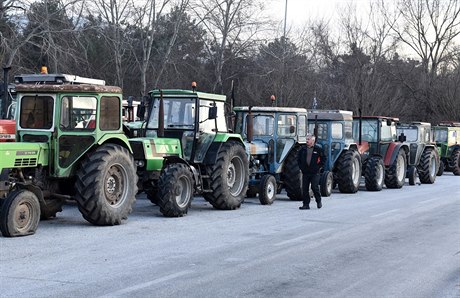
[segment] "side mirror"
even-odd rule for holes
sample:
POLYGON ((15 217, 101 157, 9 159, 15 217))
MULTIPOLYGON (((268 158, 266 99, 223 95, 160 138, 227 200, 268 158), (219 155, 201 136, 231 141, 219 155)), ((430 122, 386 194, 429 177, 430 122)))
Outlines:
POLYGON ((217 117, 217 107, 215 106, 213 106, 209 108, 208 117, 208 119, 216 119, 217 117))
POLYGON ((398 141, 401 142, 401 143, 406 141, 406 135, 405 137, 404 133, 401 133, 398 138, 398 141))
POLYGON ((289 133, 291 134, 295 133, 295 126, 291 125, 289 128, 289 133))

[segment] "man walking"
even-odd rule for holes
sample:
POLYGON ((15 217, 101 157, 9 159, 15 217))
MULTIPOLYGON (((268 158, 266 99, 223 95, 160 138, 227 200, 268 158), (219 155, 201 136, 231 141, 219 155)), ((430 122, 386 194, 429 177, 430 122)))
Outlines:
POLYGON ((298 163, 303 175, 302 182, 303 202, 303 206, 298 208, 304 210, 309 209, 310 199, 309 189, 310 185, 313 191, 317 205, 318 210, 322 207, 320 190, 319 187, 320 173, 326 162, 326 156, 323 155, 323 151, 319 146, 315 145, 315 136, 307 133, 306 141, 306 145, 299 151, 298 158, 298 163))

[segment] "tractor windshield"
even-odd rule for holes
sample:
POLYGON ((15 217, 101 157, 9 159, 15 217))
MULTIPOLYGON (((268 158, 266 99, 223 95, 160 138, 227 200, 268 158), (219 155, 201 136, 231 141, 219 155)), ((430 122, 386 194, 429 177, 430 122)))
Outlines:
POLYGON ((48 130, 53 127, 54 99, 50 96, 40 96, 36 95, 34 96, 26 96, 22 97, 21 101, 20 112, 20 127, 26 129, 31 129, 48 130))
POLYGON ((448 131, 443 129, 439 130, 440 129, 436 129, 435 131, 434 129, 434 141, 438 143, 447 143, 448 135, 448 131))
MULTIPOLYGON (((193 129, 195 120, 195 98, 167 98, 167 97, 163 99, 164 115, 164 127, 167 129, 193 129)), ((154 129, 158 129, 159 106, 159 98, 155 98, 152 109, 151 116, 148 123, 148 127, 154 129)))
POLYGON ((255 115, 254 118, 254 136, 272 136, 274 132, 274 118, 273 116, 263 115, 255 115))
POLYGON ((414 128, 397 128, 398 135, 400 135, 403 133, 406 137, 406 142, 416 142, 418 139, 418 130, 415 126, 414 128))
MULTIPOLYGON (((377 119, 362 119, 362 141, 371 142, 378 142, 378 127, 379 123, 377 119)), ((360 120, 356 119, 353 122, 353 138, 357 141, 359 138, 359 121, 360 120)))

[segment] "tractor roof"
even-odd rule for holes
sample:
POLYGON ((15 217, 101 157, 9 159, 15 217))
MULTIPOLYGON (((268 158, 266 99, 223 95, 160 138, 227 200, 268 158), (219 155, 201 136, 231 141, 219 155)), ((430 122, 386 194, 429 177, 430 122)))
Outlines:
POLYGON ((438 126, 453 127, 460 127, 460 122, 447 121, 443 121, 439 123, 438 126))
POLYGON ((54 85, 61 84, 80 84, 101 85, 106 85, 104 80, 82 77, 74 75, 64 74, 22 74, 15 77, 15 84, 50 84, 54 85))
MULTIPOLYGON (((374 119, 387 120, 391 120, 395 122, 399 122, 399 118, 394 117, 380 116, 362 116, 362 119, 374 119)), ((353 116, 354 120, 358 120, 359 118, 359 116, 353 116)))
POLYGON ((312 120, 317 118, 319 120, 328 120, 347 121, 352 121, 353 119, 353 112, 351 111, 339 110, 308 110, 308 118, 312 120))
POLYGON ((276 112, 289 113, 307 113, 307 110, 303 108, 280 107, 267 107, 255 106, 251 107, 247 106, 241 106, 237 107, 234 107, 234 111, 237 112, 249 112, 250 107, 252 112, 263 112, 272 113, 276 112))
POLYGON ((397 124, 397 128, 411 128, 422 127, 426 127, 431 128, 431 123, 425 122, 412 122, 408 123, 399 123, 397 124))
MULTIPOLYGON (((164 97, 197 97, 201 99, 204 99, 220 101, 226 101, 226 96, 224 95, 216 94, 201 92, 195 92, 191 90, 173 89, 161 89, 161 93, 162 92, 164 97)), ((160 89, 156 89, 149 92, 153 97, 159 97, 160 95, 160 89)))
POLYGON ((76 85, 72 84, 59 84, 61 85, 49 84, 38 85, 32 84, 17 84, 16 87, 16 92, 21 93, 35 93, 58 92, 65 92, 88 93, 122 93, 122 89, 120 87, 114 86, 93 85, 87 84, 80 84, 76 85))

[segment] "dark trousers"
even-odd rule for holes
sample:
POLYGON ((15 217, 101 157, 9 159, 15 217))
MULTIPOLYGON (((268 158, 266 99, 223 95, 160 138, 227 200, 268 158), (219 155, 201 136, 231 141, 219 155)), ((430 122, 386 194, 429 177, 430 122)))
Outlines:
POLYGON ((308 206, 310 203, 310 196, 309 189, 310 185, 315 197, 316 203, 320 203, 321 201, 321 195, 319 187, 320 174, 303 174, 302 179, 302 180, 303 202, 304 206, 308 206))

